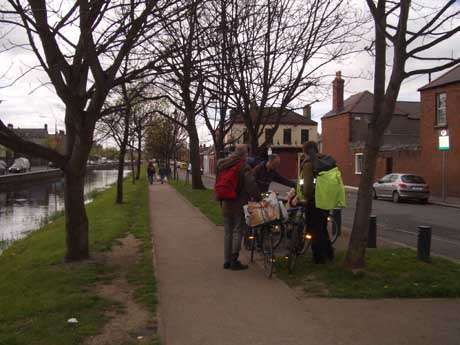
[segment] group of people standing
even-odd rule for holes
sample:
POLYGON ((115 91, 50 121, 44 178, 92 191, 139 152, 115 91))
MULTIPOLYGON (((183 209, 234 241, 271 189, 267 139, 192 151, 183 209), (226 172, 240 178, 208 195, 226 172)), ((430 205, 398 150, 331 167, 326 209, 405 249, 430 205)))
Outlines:
POLYGON ((262 193, 268 192, 271 182, 276 182, 292 188, 298 188, 300 183, 301 191, 296 197, 304 206, 306 211, 307 227, 312 236, 313 262, 320 264, 334 259, 334 251, 327 230, 327 223, 328 211, 317 208, 315 202, 315 181, 316 173, 314 163, 321 155, 315 142, 310 141, 303 144, 303 157, 300 169, 302 181, 293 182, 281 176, 277 171, 281 163, 280 157, 275 154, 268 155, 267 159, 253 166, 248 162, 248 145, 241 144, 236 146, 234 151, 226 158, 219 160, 217 164, 217 180, 222 172, 234 167, 238 167, 237 176, 236 194, 234 198, 222 200, 222 207, 224 222, 224 269, 239 270, 247 269, 248 265, 244 264, 239 260, 242 238, 246 228, 243 207, 249 200, 260 201, 262 193))

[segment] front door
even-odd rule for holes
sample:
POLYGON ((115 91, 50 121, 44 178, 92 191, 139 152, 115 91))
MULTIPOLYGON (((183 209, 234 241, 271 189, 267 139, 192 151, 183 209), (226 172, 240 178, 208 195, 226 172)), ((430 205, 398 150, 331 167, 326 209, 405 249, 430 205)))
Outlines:
POLYGON ((385 175, 393 173, 393 158, 391 157, 387 157, 385 161, 385 175))

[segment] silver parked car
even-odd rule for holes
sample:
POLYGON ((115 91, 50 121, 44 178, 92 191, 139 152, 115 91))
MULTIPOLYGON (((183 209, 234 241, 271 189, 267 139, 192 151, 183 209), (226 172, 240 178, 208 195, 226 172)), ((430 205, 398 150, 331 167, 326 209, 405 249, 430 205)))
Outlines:
POLYGON ((394 173, 385 176, 373 185, 373 193, 374 199, 383 198, 391 198, 395 203, 399 202, 403 199, 409 199, 418 200, 423 203, 427 203, 429 198, 429 187, 423 178, 417 175, 409 174, 394 173))

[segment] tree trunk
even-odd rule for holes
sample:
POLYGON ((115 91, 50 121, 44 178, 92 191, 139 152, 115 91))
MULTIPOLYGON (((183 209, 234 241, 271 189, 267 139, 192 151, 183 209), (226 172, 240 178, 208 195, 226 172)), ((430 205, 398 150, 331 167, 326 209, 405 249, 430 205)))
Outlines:
POLYGON ((195 126, 189 126, 188 129, 190 143, 189 144, 190 156, 190 160, 192 167, 192 189, 205 189, 202 181, 200 167, 200 162, 199 141, 198 134, 195 126))
POLYGON ((258 137, 255 135, 251 134, 251 131, 249 131, 250 135, 249 136, 250 144, 249 142, 249 147, 251 156, 259 156, 260 152, 259 148, 258 137))
POLYGON ((136 178, 135 173, 135 167, 134 158, 134 154, 132 146, 131 145, 130 154, 130 159, 132 175, 132 181, 134 185, 135 183, 136 178))
POLYGON ((137 155, 137 160, 136 165, 137 163, 136 169, 137 167, 136 175, 136 179, 139 180, 140 178, 141 167, 142 149, 142 135, 141 130, 139 130, 138 135, 137 155))
POLYGON ((215 141, 214 142, 214 153, 215 157, 214 162, 214 171, 217 172, 217 163, 220 159, 224 158, 224 144, 218 141, 221 141, 219 140, 215 141))
POLYGON ((118 165, 117 187, 116 199, 116 203, 119 204, 123 203, 123 189, 124 169, 124 160, 126 152, 126 144, 122 145, 120 148, 119 158, 118 165))
POLYGON ((123 191, 124 169, 124 162, 127 150, 127 147, 129 139, 129 128, 130 112, 126 111, 124 118, 124 129, 123 138, 121 143, 120 148, 118 167, 117 186, 116 203, 119 204, 123 203, 123 191))
POLYGON ((369 217, 372 210, 372 186, 376 169, 376 164, 383 132, 377 125, 381 117, 386 115, 382 113, 385 96, 386 64, 386 45, 385 36, 380 27, 385 27, 386 20, 385 13, 385 1, 378 3, 377 13, 375 28, 375 47, 376 51, 374 81, 374 94, 373 115, 368 130, 364 153, 364 168, 360 180, 357 203, 351 235, 345 261, 346 266, 352 268, 361 268, 365 266, 365 251, 367 246, 367 242, 369 226, 369 217))
POLYGON ((78 174, 66 171, 64 174, 64 196, 65 206, 66 228, 66 244, 67 246, 66 261, 75 261, 87 259, 89 258, 89 247, 88 224, 84 201, 84 192, 85 172, 78 174))
POLYGON ((367 247, 368 232, 369 226, 369 219, 372 209, 372 187, 374 179, 381 138, 382 136, 375 133, 371 130, 368 137, 364 154, 365 157, 363 174, 361 175, 355 213, 352 231, 350 238, 345 264, 351 268, 361 268, 365 266, 365 251, 367 247))

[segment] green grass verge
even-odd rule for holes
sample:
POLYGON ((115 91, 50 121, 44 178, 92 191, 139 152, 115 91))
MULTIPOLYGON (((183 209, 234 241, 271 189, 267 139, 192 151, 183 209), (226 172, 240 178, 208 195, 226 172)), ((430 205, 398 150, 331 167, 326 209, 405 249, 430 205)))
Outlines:
MULTIPOLYGON (((97 333, 106 321, 104 313, 108 308, 118 307, 115 303, 98 297, 91 289, 97 283, 109 280, 118 275, 113 267, 99 264, 91 260, 80 263, 66 264, 62 261, 65 254, 65 241, 64 218, 60 217, 38 231, 32 233, 27 238, 17 241, 0 256, 0 345, 37 344, 55 345, 68 344, 81 344, 84 338, 97 333), (67 323, 67 318, 75 317, 80 321, 76 327, 70 327, 67 323)), ((125 204, 115 205, 115 188, 113 187, 97 195, 92 203, 86 206, 90 224, 91 253, 109 250, 116 240, 130 232, 143 241, 142 259, 129 275, 129 280, 137 285, 136 298, 147 305, 150 310, 154 312, 156 305, 156 284, 153 276, 148 211, 148 194, 145 178, 133 185, 130 179, 125 180, 125 204)))
POLYGON ((354 273, 344 268, 342 264, 344 257, 344 253, 338 253, 335 263, 320 265, 313 264, 310 252, 298 259, 294 275, 288 273, 286 263, 282 261, 277 261, 277 276, 292 286, 301 287, 308 295, 343 298, 393 298, 397 297, 408 298, 437 297, 460 297, 460 265, 445 259, 437 257, 432 258, 431 264, 417 261, 415 251, 407 248, 399 248, 397 249, 380 249, 368 250, 366 256, 367 267, 361 271, 354 273))
POLYGON ((209 218, 214 224, 219 225, 223 225, 223 219, 221 207, 219 202, 215 199, 213 191, 209 189, 201 190, 196 190, 192 189, 191 185, 184 182, 180 181, 171 180, 170 183, 175 189, 189 200, 195 207, 199 208, 201 212, 209 218))
MULTIPOLYGON (((386 249, 368 250, 366 257, 367 266, 365 270, 354 273, 343 267, 344 253, 338 253, 335 264, 317 265, 313 264, 310 252, 299 258, 296 267, 296 271, 293 275, 288 273, 286 263, 283 259, 278 259, 276 265, 278 277, 292 286, 303 288, 308 295, 341 298, 387 298, 402 297, 406 298, 437 297, 460 297, 460 265, 442 258, 434 257, 431 263, 426 263, 416 260, 416 251, 409 249, 402 248, 398 249, 386 249)), ((193 190, 190 185, 180 181, 172 181, 171 185, 191 202, 194 206, 198 208, 214 223, 218 225, 223 224, 222 215, 219 203, 215 201, 212 190, 193 190)))

